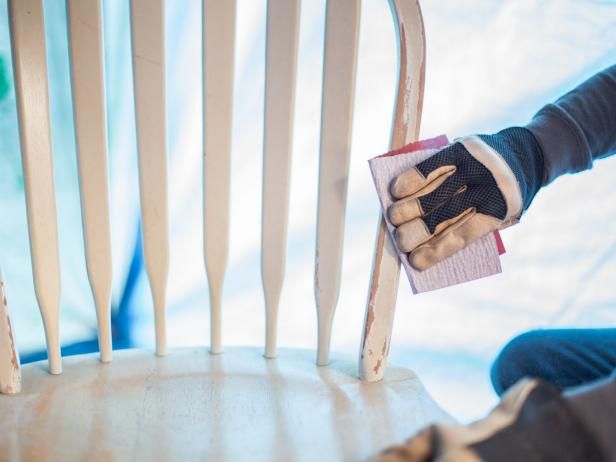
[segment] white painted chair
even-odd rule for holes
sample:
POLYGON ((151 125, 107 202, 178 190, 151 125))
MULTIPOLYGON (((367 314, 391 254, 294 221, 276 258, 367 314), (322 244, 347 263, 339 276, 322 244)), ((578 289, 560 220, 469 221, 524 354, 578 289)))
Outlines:
MULTIPOLYGON (((83 221, 88 274, 98 311, 100 362, 91 354, 61 359, 58 338, 60 287, 42 0, 9 0, 11 35, 34 280, 45 329, 49 358, 49 375, 43 362, 24 366, 22 394, 0 397, 0 452, 2 460, 360 460, 406 437, 433 419, 448 419, 410 370, 386 366, 399 276, 399 263, 382 222, 379 226, 359 364, 329 353, 329 336, 339 291, 359 23, 360 0, 329 0, 327 8, 322 113, 315 295, 318 318, 317 366, 308 351, 276 349, 277 312, 285 265, 289 180, 300 0, 272 0, 268 2, 262 236, 262 275, 267 311, 265 355, 256 348, 227 348, 222 355, 221 296, 227 259, 235 6, 234 0, 203 0, 204 138, 203 188, 205 262, 210 291, 211 319, 211 349, 167 349, 165 333, 165 302, 168 261, 165 70, 163 0, 131 0, 131 15, 135 100, 137 120, 141 205, 145 262, 155 307, 156 354, 139 350, 117 351, 112 359, 110 323, 111 265, 100 0, 67 0, 72 82, 83 221)), ((400 147, 418 137, 424 81, 424 31, 417 0, 390 1, 400 44, 400 72, 391 148, 400 147)))

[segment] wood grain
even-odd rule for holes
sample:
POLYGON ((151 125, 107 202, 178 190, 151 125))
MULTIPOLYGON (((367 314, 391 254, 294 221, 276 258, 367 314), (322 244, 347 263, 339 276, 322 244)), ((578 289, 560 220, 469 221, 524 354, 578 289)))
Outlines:
POLYGON ((0 394, 13 394, 21 392, 21 369, 19 356, 14 338, 9 312, 2 271, 0 269, 0 394))
POLYGON ((434 401, 417 377, 409 370, 391 365, 382 383, 370 384, 356 379, 354 360, 334 354, 329 368, 315 368, 312 351, 280 349, 277 360, 264 359, 260 348, 228 348, 224 355, 210 355, 205 348, 171 349, 167 357, 158 357, 141 350, 116 351, 114 363, 102 364, 92 355, 65 358, 65 374, 60 377, 51 377, 41 371, 40 362, 23 366, 24 387, 20 395, 0 397, 0 453, 3 460, 37 461, 110 460, 165 461, 192 460, 234 461, 362 461, 387 446, 401 441, 432 421, 452 421, 434 401))
POLYGON ((57 227, 57 219, 51 146, 47 68, 43 4, 41 0, 10 0, 8 4, 14 78, 26 199, 30 247, 35 292, 44 324, 50 373, 59 375, 62 371, 59 334, 60 272, 57 227))
POLYGON ((327 2, 321 129, 318 199, 317 234, 315 262, 315 297, 317 309, 318 331, 317 364, 326 365, 328 361, 332 323, 339 295, 342 260, 344 224, 347 194, 349 162, 354 98, 360 11, 360 0, 338 0, 327 2))
POLYGON ((110 310, 112 282, 112 270, 108 180, 103 57, 102 16, 100 0, 67 0, 67 7, 71 77, 81 205, 87 269, 97 313, 99 348, 101 360, 105 362, 111 361, 112 355, 110 310))
MULTIPOLYGON (((373 263, 359 354, 359 375, 367 381, 377 381, 382 378, 386 367, 393 326, 400 268, 400 262, 394 246, 387 232, 386 223, 379 217, 373 263)), ((425 34, 423 20, 418 0, 391 0, 390 5, 399 44, 399 64, 398 85, 390 145, 393 150, 418 139, 422 111, 425 77, 425 34)))

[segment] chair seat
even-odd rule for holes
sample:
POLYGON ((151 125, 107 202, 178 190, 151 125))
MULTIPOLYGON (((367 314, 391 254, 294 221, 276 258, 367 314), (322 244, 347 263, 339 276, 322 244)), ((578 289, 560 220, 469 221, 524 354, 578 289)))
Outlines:
POLYGON ((99 460, 131 460, 296 461, 362 460, 386 446, 403 440, 428 422, 451 420, 429 395, 417 377, 407 369, 389 366, 383 381, 376 383, 362 382, 356 378, 356 360, 333 355, 330 367, 315 367, 313 351, 281 349, 277 359, 265 359, 257 348, 229 348, 221 355, 212 355, 204 348, 173 349, 166 357, 157 357, 148 351, 138 350, 115 351, 113 363, 101 364, 96 354, 64 358, 64 373, 59 376, 48 375, 46 361, 23 366, 23 393, 13 396, 0 396, 0 450, 3 460, 48 461, 99 460))

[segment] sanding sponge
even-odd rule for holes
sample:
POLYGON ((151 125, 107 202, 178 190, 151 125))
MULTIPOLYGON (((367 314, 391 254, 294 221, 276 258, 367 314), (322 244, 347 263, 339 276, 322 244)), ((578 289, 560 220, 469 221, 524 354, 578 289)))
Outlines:
MULTIPOLYGON (((501 268, 499 255, 505 252, 497 230, 496 231, 471 244, 464 249, 430 268, 423 271, 415 270, 409 263, 407 254, 396 248, 402 264, 405 270, 414 293, 430 291, 493 275, 501 272, 501 268)), ((390 195, 389 188, 391 181, 401 173, 433 155, 449 144, 447 137, 443 135, 435 138, 416 142, 369 160, 369 164, 388 230, 395 247, 393 235, 395 228, 388 219, 387 209, 396 200, 390 195)))

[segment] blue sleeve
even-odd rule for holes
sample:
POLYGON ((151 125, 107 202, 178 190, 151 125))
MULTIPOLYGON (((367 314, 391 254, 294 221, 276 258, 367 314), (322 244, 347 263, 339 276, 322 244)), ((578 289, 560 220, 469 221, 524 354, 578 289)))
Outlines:
POLYGON ((547 184, 562 174, 576 172, 592 168, 593 159, 610 156, 616 153, 616 64, 600 72, 554 102, 543 107, 533 118, 526 128, 532 132, 542 149, 544 158, 544 167, 543 184, 547 184))

